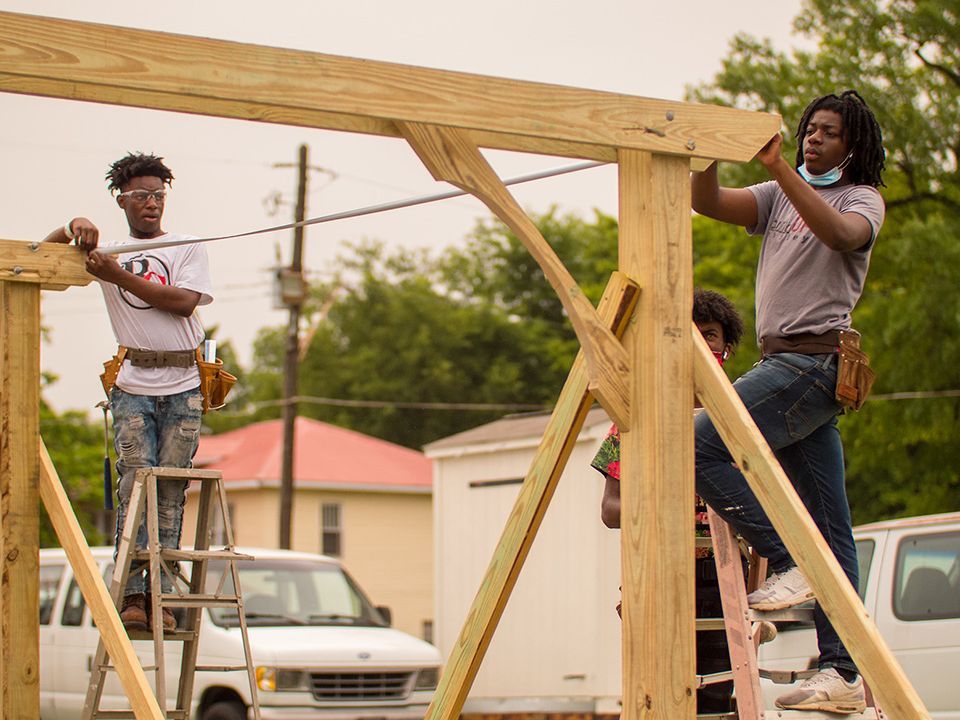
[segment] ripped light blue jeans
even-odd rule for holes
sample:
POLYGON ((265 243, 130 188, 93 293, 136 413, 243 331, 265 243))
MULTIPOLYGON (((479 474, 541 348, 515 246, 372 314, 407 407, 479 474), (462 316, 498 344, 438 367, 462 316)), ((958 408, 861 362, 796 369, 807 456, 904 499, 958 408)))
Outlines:
MULTIPOLYGON (((114 428, 117 472, 119 477, 115 555, 124 524, 137 469, 147 467, 166 467, 189 468, 198 446, 202 413, 202 395, 199 388, 171 395, 161 396, 133 395, 114 387, 110 397, 114 428)), ((179 548, 187 481, 159 480, 158 485, 158 533, 161 547, 179 548)), ((124 596, 147 592, 149 588, 148 563, 133 562, 124 596)), ((136 540, 137 548, 144 549, 147 545, 147 523, 141 521, 136 540)), ((172 583, 166 573, 161 573, 161 592, 172 592, 172 583)))
MULTIPOLYGON (((840 407, 834 398, 837 368, 836 354, 814 355, 778 353, 764 358, 734 383, 735 389, 770 446, 854 588, 858 582, 858 565, 845 486, 843 450, 837 424, 840 407)), ((742 474, 733 465, 733 460, 706 413, 702 413, 695 419, 696 492, 762 555, 768 559, 772 571, 782 571, 795 564, 742 474)), ((814 615, 820 655, 819 668, 838 667, 856 672, 856 666, 818 603, 814 615)))

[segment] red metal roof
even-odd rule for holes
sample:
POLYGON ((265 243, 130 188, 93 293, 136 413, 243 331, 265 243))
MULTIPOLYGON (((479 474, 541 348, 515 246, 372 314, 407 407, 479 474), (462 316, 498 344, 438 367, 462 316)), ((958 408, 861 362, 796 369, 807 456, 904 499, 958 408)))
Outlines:
MULTIPOLYGON (((431 460, 419 452, 359 433, 312 419, 298 417, 295 424, 294 482, 296 486, 339 486, 353 490, 391 490, 401 492, 429 492, 432 487, 431 460)), ((249 483, 254 486, 279 486, 282 457, 282 421, 278 419, 253 424, 220 435, 202 436, 193 466, 221 470, 225 482, 233 485, 249 483)))

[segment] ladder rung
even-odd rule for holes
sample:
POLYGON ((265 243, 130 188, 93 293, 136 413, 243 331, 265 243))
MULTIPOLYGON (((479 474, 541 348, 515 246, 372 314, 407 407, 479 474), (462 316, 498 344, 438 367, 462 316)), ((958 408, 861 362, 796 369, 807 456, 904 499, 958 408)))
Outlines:
MULTIPOLYGON (((180 561, 196 561, 205 559, 222 558, 240 561, 253 561, 256 557, 227 549, 219 550, 187 550, 167 548, 162 548, 159 554, 161 559, 180 561)), ((149 560, 151 551, 139 549, 130 554, 135 560, 149 560)))
POLYGON ((787 622, 813 622, 813 615, 814 611, 813 607, 799 606, 782 610, 764 611, 749 609, 748 614, 749 620, 754 621, 787 622))
POLYGON ((696 631, 716 631, 725 629, 725 622, 723 618, 696 618, 696 631))
POLYGON ((794 670, 771 670, 763 668, 759 668, 759 676, 769 680, 776 684, 792 684, 812 677, 819 671, 816 669, 794 670))
POLYGON ((731 681, 733 680, 733 672, 732 671, 727 671, 702 675, 695 675, 698 682, 698 688, 722 682, 731 681))
MULTIPOLYGON (((164 641, 188 641, 197 637, 197 633, 186 629, 179 629, 172 632, 167 631, 163 633, 163 637, 164 641)), ((143 631, 135 630, 126 632, 130 640, 141 641, 153 641, 153 634, 149 631, 143 631)))
MULTIPOLYGON (((93 718, 106 718, 125 719, 136 719, 136 715, 132 709, 126 710, 98 710, 93 714, 93 718)), ((164 717, 171 720, 187 720, 188 716, 186 711, 181 709, 168 709, 164 717)))
POLYGON ((230 595, 217 596, 211 595, 163 595, 161 601, 161 606, 166 607, 183 607, 187 608, 206 607, 220 607, 235 608, 239 606, 240 598, 236 596, 230 595))
POLYGON ((199 666, 199 665, 194 669, 199 672, 222 672, 243 671, 247 671, 248 669, 246 665, 233 665, 215 666, 211 665, 199 666))
POLYGON ((840 715, 816 711, 778 710, 766 710, 764 720, 836 720, 841 717, 844 720, 878 720, 879 717, 875 708, 867 708, 866 712, 862 713, 840 715))
POLYGON ((217 470, 208 470, 188 468, 154 467, 149 469, 149 473, 145 471, 138 471, 138 473, 151 474, 160 479, 189 480, 206 481, 221 480, 222 476, 221 472, 217 470))

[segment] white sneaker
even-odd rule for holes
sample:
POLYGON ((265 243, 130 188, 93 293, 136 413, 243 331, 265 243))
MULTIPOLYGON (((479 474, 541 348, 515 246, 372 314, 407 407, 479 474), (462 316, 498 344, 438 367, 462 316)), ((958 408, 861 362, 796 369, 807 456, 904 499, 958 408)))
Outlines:
POLYGON ((863 713, 866 708, 864 687, 862 679, 859 675, 854 682, 847 683, 833 667, 821 671, 790 692, 778 698, 775 703, 778 708, 788 710, 814 710, 844 714, 863 713))
POLYGON ((747 596, 748 605, 753 609, 766 611, 786 609, 813 599, 814 595, 802 573, 798 567, 794 566, 785 572, 775 573, 768 578, 761 587, 747 596))

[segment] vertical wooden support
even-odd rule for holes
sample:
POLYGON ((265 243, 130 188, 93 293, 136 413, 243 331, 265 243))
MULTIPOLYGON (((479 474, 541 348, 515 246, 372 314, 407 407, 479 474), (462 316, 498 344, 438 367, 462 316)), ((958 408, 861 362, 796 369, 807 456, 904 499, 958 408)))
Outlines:
POLYGON ((38 503, 39 459, 37 441, 39 430, 39 403, 40 285, 33 283, 0 281, 0 579, 0 718, 39 718, 39 600, 38 577, 39 554, 38 503))
POLYGON ((623 149, 619 154, 620 188, 619 268, 643 288, 634 322, 623 339, 631 367, 629 427, 621 427, 621 518, 623 617, 623 720, 693 720, 695 713, 694 491, 692 347, 689 331, 692 309, 692 254, 689 177, 689 163, 685 159, 623 149))

